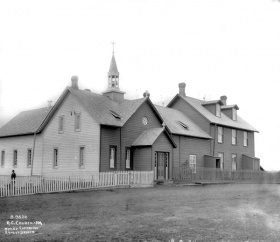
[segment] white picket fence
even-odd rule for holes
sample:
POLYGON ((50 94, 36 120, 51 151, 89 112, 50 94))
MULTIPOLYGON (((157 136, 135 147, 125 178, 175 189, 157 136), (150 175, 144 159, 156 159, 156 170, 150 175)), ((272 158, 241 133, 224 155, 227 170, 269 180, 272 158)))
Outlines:
POLYGON ((17 177, 14 181, 8 176, 0 176, 0 197, 12 196, 27 195, 39 193, 46 193, 67 191, 76 190, 95 188, 110 187, 118 186, 125 187, 150 187, 154 185, 154 178, 153 171, 118 171, 114 172, 103 172, 96 176, 74 176, 52 177, 35 176, 21 177, 17 177))

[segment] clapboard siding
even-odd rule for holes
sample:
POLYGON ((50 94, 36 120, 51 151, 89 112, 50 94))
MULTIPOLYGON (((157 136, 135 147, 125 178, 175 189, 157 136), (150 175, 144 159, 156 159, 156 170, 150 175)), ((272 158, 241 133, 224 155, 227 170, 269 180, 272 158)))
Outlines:
POLYGON ((105 126, 101 126, 101 154, 100 161, 101 159, 100 166, 100 170, 101 172, 108 171, 112 171, 112 169, 110 169, 109 156, 109 150, 111 145, 113 146, 117 146, 117 158, 116 165, 117 165, 115 170, 120 170, 120 128, 118 127, 105 126))
POLYGON ((214 115, 216 116, 216 104, 210 104, 208 105, 207 105, 202 106, 214 115))
MULTIPOLYGON (((138 109, 131 117, 122 128, 122 154, 121 167, 123 171, 125 168, 125 147, 130 147, 134 141, 143 131, 154 128, 162 127, 161 121, 159 119, 153 111, 147 102, 144 102, 138 109), (148 120, 148 124, 146 125, 145 126, 142 122, 142 118, 146 116, 148 120)), ((170 143, 169 139, 167 142, 170 143)), ((133 169, 136 170, 135 166, 133 169)), ((150 161, 152 160, 149 157, 150 161)))
POLYGON ((151 169, 155 168, 154 167, 155 160, 155 152, 168 152, 169 154, 169 163, 168 165, 169 169, 169 173, 168 177, 170 178, 172 173, 173 153, 173 146, 167 136, 165 132, 163 132, 157 139, 154 144, 153 147, 152 164, 151 169))
POLYGON ((100 126, 87 112, 69 92, 67 96, 58 110, 54 115, 44 131, 43 136, 44 149, 43 154, 43 175, 68 175, 75 174, 79 175, 84 174, 91 174, 99 172, 99 152, 100 126), (81 114, 81 131, 77 132, 74 130, 75 126, 75 116, 74 111, 81 114), (79 152, 80 146, 84 146, 84 167, 79 167, 79 152), (58 133, 59 116, 64 116, 64 133, 58 133), (58 164, 57 168, 53 167, 53 162, 54 148, 58 148, 58 164))
MULTIPOLYGON (((0 175, 10 175, 13 169, 18 176, 31 176, 31 167, 27 166, 27 149, 33 149, 34 139, 34 135, 27 135, 25 136, 9 137, 0 139, 0 153, 3 149, 5 152, 5 162, 4 167, 0 166, 0 175), (13 152, 16 148, 18 154, 17 165, 15 168, 13 165, 13 152)), ((34 156, 33 175, 41 175, 42 157, 42 135, 36 135, 36 143, 35 147, 34 156)), ((1 158, 1 152, 0 154, 0 160, 1 158)))
POLYGON ((133 165, 133 170, 138 171, 150 171, 152 170, 151 165, 152 165, 151 162, 152 148, 150 147, 138 147, 134 149, 133 150, 133 158, 134 156, 133 165))
POLYGON ((209 150, 210 144, 210 140, 195 138, 183 136, 173 135, 173 137, 177 146, 177 148, 173 150, 174 154, 174 169, 179 168, 179 166, 189 161, 189 156, 192 155, 196 155, 197 168, 198 167, 203 167, 204 165, 204 155, 209 155, 210 153, 210 148, 209 150))
POLYGON ((209 121, 197 111, 189 104, 181 99, 180 97, 177 101, 172 103, 173 104, 168 107, 176 109, 180 111, 190 118, 193 121, 202 129, 207 133, 209 134, 209 121))
MULTIPOLYGON (((247 147, 243 145, 243 130, 238 130, 237 128, 237 143, 236 145, 232 145, 232 129, 227 127, 223 127, 223 143, 218 143, 217 140, 217 128, 216 131, 216 141, 212 140, 211 144, 212 152, 213 154, 213 149, 215 149, 214 154, 216 156, 218 156, 218 153, 224 153, 224 169, 227 170, 232 170, 232 154, 236 154, 237 156, 237 169, 241 169, 242 167, 242 156, 243 154, 248 156, 253 157, 255 156, 254 151, 254 132, 248 132, 248 145, 247 147), (215 148, 214 146, 213 148, 214 144, 213 142, 215 142, 215 148)), ((211 124, 211 136, 214 137, 215 133, 215 126, 211 124)))

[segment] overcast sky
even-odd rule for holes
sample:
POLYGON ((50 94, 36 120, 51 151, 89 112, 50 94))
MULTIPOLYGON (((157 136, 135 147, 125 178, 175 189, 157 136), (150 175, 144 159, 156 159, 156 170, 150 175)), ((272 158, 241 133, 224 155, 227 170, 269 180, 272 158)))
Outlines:
POLYGON ((105 92, 107 85, 107 74, 112 54, 112 40, 116 42, 115 55, 120 75, 120 89, 126 92, 127 99, 140 98, 147 89, 151 94, 151 99, 154 103, 167 105, 178 92, 178 83, 186 82, 186 95, 207 100, 218 99, 223 95, 228 96, 228 104, 235 104, 239 106, 238 114, 261 132, 255 135, 256 144, 255 149, 256 157, 261 158, 261 165, 266 169, 280 170, 280 163, 278 154, 280 131, 279 107, 280 73, 280 2, 271 0, 182 0, 160 1, 146 0, 99 0, 32 1, 24 0, 17 1, 0 0, 0 127, 21 111, 47 106, 47 100, 56 101, 67 85, 71 85, 71 76, 75 75, 79 76, 79 88, 88 88, 97 93, 105 92))

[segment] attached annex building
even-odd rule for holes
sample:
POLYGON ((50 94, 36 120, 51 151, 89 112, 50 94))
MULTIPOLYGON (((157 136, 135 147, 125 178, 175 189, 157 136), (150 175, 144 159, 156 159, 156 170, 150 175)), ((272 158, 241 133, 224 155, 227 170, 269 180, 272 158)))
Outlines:
POLYGON ((226 105, 225 96, 221 100, 206 102, 185 96, 185 83, 179 84, 179 92, 166 107, 154 105, 149 98, 150 94, 146 91, 141 99, 129 100, 124 98, 125 93, 119 89, 119 75, 114 54, 113 54, 108 74, 108 88, 102 95, 93 93, 88 89, 80 90, 78 86, 78 77, 72 77, 72 86, 66 88, 54 106, 22 112, 15 117, 0 129, 0 142, 1 160, 0 175, 10 175, 11 170, 15 170, 18 176, 40 175, 49 176, 80 175, 96 175, 100 172, 122 170, 154 171, 154 179, 172 179, 174 171, 179 169, 182 164, 188 163, 195 174, 197 167, 205 167, 221 169, 238 170, 244 169, 259 170, 259 159, 254 156, 254 134, 256 130, 237 115, 238 105, 226 105))

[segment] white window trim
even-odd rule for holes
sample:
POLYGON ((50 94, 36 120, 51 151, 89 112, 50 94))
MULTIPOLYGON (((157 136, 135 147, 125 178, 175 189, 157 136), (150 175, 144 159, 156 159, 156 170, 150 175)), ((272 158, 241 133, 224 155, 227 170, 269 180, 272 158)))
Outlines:
POLYGON ((248 147, 248 133, 249 132, 245 131, 243 133, 243 145, 244 147, 248 147), (246 136, 245 138, 245 134, 246 132, 246 136))
POLYGON ((237 145, 237 130, 236 129, 232 129, 232 145, 237 145))
POLYGON ((126 147, 126 155, 125 153, 126 157, 124 158, 126 158, 125 165, 126 170, 127 169, 131 169, 131 148, 130 147, 126 147))
POLYGON ((218 125, 218 132, 217 130, 218 134, 218 143, 223 143, 223 127, 219 126, 218 125), (221 137, 221 141, 220 142, 219 137, 221 137), (220 133, 219 131, 220 129, 221 131, 220 133))
POLYGON ((81 113, 76 113, 75 116, 75 125, 74 123, 75 127, 75 131, 77 132, 80 132, 81 130, 81 113), (79 127, 77 127, 77 122, 79 116, 79 127))
POLYGON ((232 154, 232 171, 236 171, 237 169, 237 154, 232 154), (233 164, 235 164, 235 169, 233 168, 233 164))
POLYGON ((6 153, 5 155, 5 150, 1 150, 1 167, 4 167, 5 165, 5 157, 6 153), (4 154, 4 155, 3 156, 3 154, 4 154))
POLYGON ((31 167, 32 165, 32 150, 33 149, 29 148, 27 150, 27 167, 31 167), (29 156, 30 158, 30 165, 29 162, 29 156), (30 152, 30 157, 29 154, 29 150, 30 152))
POLYGON ((85 164, 85 146, 80 146, 79 149, 79 166, 80 168, 84 168, 85 164))
POLYGON ((53 168, 57 168, 58 166, 58 162, 59 150, 56 146, 54 149, 53 147, 53 168), (55 154, 55 150, 57 150, 57 154, 55 154))
POLYGON ((190 156, 189 154, 189 166, 192 171, 192 173, 196 173, 196 165, 197 167, 196 160, 196 155, 191 154, 190 156))

